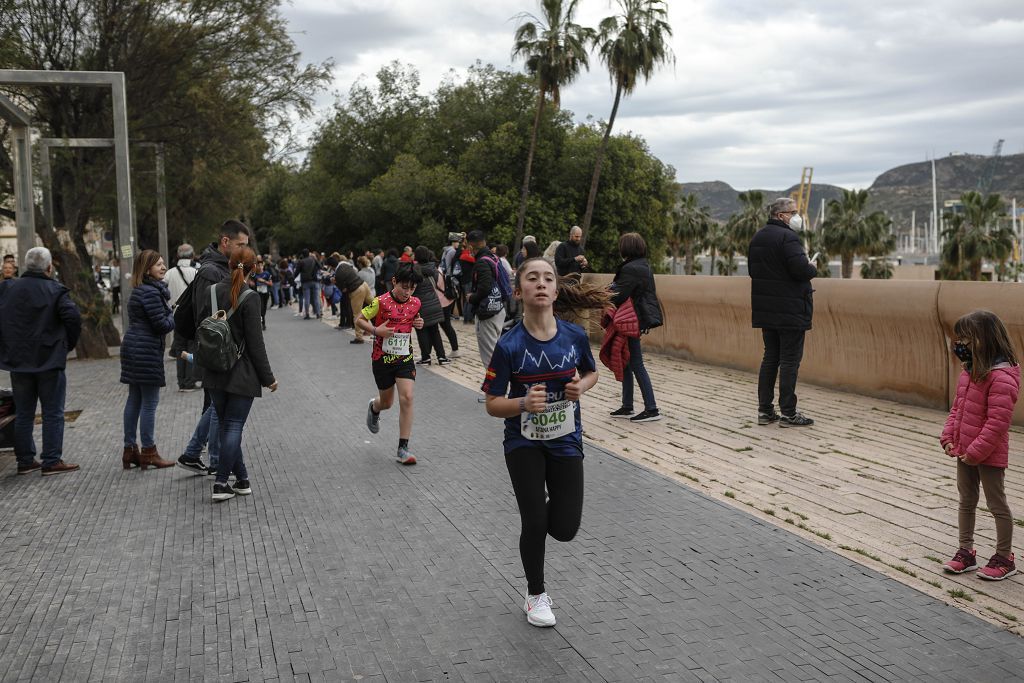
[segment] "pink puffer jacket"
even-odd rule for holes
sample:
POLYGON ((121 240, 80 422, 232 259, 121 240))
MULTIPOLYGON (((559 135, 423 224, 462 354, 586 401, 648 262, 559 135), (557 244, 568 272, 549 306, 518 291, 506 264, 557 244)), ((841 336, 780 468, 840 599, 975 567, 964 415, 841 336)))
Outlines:
POLYGON ((940 438, 941 445, 952 444, 952 452, 957 455, 966 455, 971 459, 988 466, 1006 468, 1008 464, 1009 431, 1020 384, 1020 366, 1001 365, 994 368, 982 382, 976 384, 971 382, 969 373, 965 370, 960 374, 953 406, 940 438))

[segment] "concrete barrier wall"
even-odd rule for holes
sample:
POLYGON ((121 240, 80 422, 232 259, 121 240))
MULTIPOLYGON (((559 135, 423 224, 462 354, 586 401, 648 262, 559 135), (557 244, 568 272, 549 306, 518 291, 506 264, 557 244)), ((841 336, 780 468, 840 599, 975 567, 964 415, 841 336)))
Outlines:
MULTIPOLYGON (((1000 283, 815 279, 813 329, 807 334, 799 381, 939 409, 948 410, 960 367, 949 349, 953 323, 960 315, 981 307, 994 311, 1006 323, 1019 354, 1024 348, 1024 284, 1000 283)), ((750 327, 750 279, 738 277, 658 275, 656 279, 659 295, 666 312, 666 324, 643 339, 645 348, 696 361, 757 372, 763 348, 759 331, 750 327)), ((1020 401, 1015 416, 1016 423, 1024 425, 1024 401, 1020 401)), ((610 275, 587 275, 589 281, 610 283, 610 275)), ((601 330, 591 327, 592 336, 600 340, 601 330)))

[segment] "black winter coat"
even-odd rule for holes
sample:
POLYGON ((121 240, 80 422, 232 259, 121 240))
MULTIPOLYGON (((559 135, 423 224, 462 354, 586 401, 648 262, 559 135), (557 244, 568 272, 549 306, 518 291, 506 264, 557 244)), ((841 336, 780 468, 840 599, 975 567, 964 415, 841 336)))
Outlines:
POLYGON ((146 385, 165 386, 164 360, 165 336, 174 329, 173 315, 169 306, 170 294, 166 283, 146 277, 143 283, 133 289, 128 304, 129 326, 123 337, 120 349, 121 367, 120 383, 146 385))
POLYGON ((398 258, 390 254, 383 259, 381 270, 381 276, 385 289, 390 291, 392 284, 392 280, 397 270, 399 262, 398 258))
MULTIPOLYGON (((494 271, 491 261, 496 258, 486 247, 479 250, 475 255, 475 261, 472 265, 472 283, 473 291, 468 302, 476 309, 490 295, 494 282, 494 271)), ((464 262, 464 268, 468 265, 464 262)))
POLYGON ((425 327, 439 324, 444 321, 444 314, 436 289, 438 272, 435 263, 429 263, 417 264, 416 268, 421 272, 423 279, 416 287, 414 294, 421 302, 420 316, 423 318, 425 327))
POLYGON ((657 301, 655 280, 648 259, 642 257, 625 260, 618 268, 612 284, 613 295, 611 301, 616 307, 620 306, 628 299, 632 299, 641 331, 649 329, 651 317, 655 315, 660 316, 660 310, 654 311, 648 311, 647 306, 657 306, 657 301), (646 296, 648 292, 654 296, 646 296))
POLYGON ((748 268, 751 279, 751 294, 752 324, 753 328, 807 330, 811 329, 813 310, 812 288, 810 282, 817 274, 816 266, 809 261, 800 237, 787 225, 776 219, 772 219, 752 237, 748 252, 748 268))
POLYGON ((19 278, 3 281, 0 285, 0 369, 13 372, 34 373, 65 368, 67 355, 76 346, 81 330, 81 316, 66 287, 43 273, 28 271, 19 278))
POLYGON ((576 256, 584 255, 584 251, 580 245, 566 241, 559 244, 555 253, 555 264, 557 272, 560 276, 564 276, 574 273, 583 273, 583 267, 575 260, 576 256))
MULTIPOLYGON (((238 395, 250 397, 262 397, 261 387, 270 386, 275 380, 266 351, 263 335, 260 297, 254 293, 245 297, 229 321, 233 338, 237 344, 242 345, 242 355, 231 370, 225 373, 204 370, 203 385, 205 389, 219 390, 238 395)), ((229 312, 231 308, 230 294, 231 280, 227 277, 224 282, 216 286, 218 308, 229 312)), ((210 296, 208 291, 203 314, 205 319, 211 314, 210 296)))

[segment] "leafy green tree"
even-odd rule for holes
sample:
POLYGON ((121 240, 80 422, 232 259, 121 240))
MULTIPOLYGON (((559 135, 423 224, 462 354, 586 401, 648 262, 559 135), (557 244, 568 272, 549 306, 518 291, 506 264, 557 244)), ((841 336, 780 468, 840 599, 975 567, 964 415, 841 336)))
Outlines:
POLYGON ((1004 205, 998 194, 982 195, 974 191, 961 194, 962 213, 948 213, 943 217, 945 226, 942 232, 942 264, 939 275, 944 279, 980 280, 984 260, 989 260, 1004 264, 1012 253, 1014 235, 1008 227, 1000 224, 999 219, 1006 215, 1004 205))
POLYGON ((853 261, 858 256, 877 256, 881 250, 888 254, 891 248, 886 248, 891 222, 880 212, 864 215, 869 196, 867 190, 843 190, 842 200, 833 200, 828 203, 822 229, 822 244, 828 252, 839 256, 841 260, 841 277, 851 279, 853 272, 853 261))
MULTIPOLYGON (((210 236, 225 217, 244 217, 269 155, 289 149, 293 113, 309 114, 315 92, 328 80, 329 64, 303 66, 274 0, 223 0, 214 4, 197 0, 149 0, 145 2, 108 2, 104 0, 8 0, 0 4, 0 68, 124 72, 126 80, 129 134, 131 139, 164 142, 166 153, 167 202, 170 240, 197 240, 210 236)), ((81 150, 53 155, 54 215, 36 223, 40 239, 52 251, 66 285, 86 315, 78 353, 84 357, 106 357, 108 344, 118 337, 91 274, 92 257, 84 243, 87 226, 110 227, 116 201, 111 154, 102 150, 81 150), (67 241, 57 234, 66 230, 67 241)), ((96 88, 41 87, 11 93, 29 111, 42 134, 51 137, 109 137, 110 124, 109 98, 96 88)), ((153 184, 136 182, 133 199, 138 212, 139 247, 156 247, 153 184)), ((13 175, 9 157, 0 154, 0 207, 12 191, 13 175)), ((134 151, 133 173, 151 178, 152 156, 134 151)))
POLYGON ((647 83, 659 65, 675 61, 668 40, 673 33, 668 21, 667 3, 663 0, 616 0, 620 12, 606 18, 600 22, 598 40, 601 61, 608 67, 610 79, 615 87, 615 95, 611 112, 596 159, 584 216, 581 226, 585 245, 594 213, 594 208, 607 147, 623 95, 628 96, 634 92, 640 79, 647 83))
POLYGON ((536 110, 525 167, 516 227, 515 250, 521 245, 525 221, 534 153, 546 97, 551 95, 555 109, 560 107, 560 89, 574 80, 582 70, 589 68, 588 48, 595 36, 595 31, 573 22, 579 0, 541 0, 541 19, 529 13, 519 14, 520 24, 515 33, 513 57, 524 57, 527 72, 535 78, 538 92, 536 110))
POLYGON ((695 252, 703 248, 711 228, 712 219, 709 208, 705 206, 699 206, 697 194, 687 194, 682 196, 672 212, 672 227, 668 239, 668 247, 672 255, 672 272, 676 273, 676 262, 681 250, 684 254, 684 273, 690 275, 695 274, 695 252))

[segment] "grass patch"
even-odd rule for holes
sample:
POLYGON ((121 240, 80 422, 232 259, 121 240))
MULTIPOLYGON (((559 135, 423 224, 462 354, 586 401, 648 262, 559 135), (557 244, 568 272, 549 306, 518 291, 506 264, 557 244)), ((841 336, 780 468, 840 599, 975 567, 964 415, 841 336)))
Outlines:
POLYGON ((917 574, 913 571, 901 565, 887 564, 887 565, 895 570, 910 576, 917 579, 917 574))
POLYGON ((1018 618, 1014 615, 1007 613, 997 609, 990 606, 986 606, 986 609, 1009 621, 1013 622, 1017 622, 1018 618))
POLYGON ((1014 519, 1014 524, 1021 527, 1024 527, 1024 519, 1014 519))
POLYGON ((942 589, 942 585, 938 581, 926 580, 925 581, 926 583, 935 587, 939 589, 942 589))
POLYGON ((808 516, 798 512, 790 509, 787 505, 782 508, 786 511, 796 515, 804 521, 810 520, 808 516))
POLYGON ((818 531, 809 527, 802 523, 796 525, 801 529, 809 532, 825 540, 831 540, 832 536, 828 533, 818 531))
POLYGON ((934 556, 928 555, 929 556, 925 556, 925 559, 932 561, 939 564, 943 564, 941 559, 934 556))
POLYGON ((746 446, 748 447, 743 447, 732 449, 736 452, 741 452, 752 451, 753 449, 752 447, 746 446))
POLYGON ((950 589, 946 591, 951 597, 968 601, 972 603, 974 598, 967 594, 964 590, 960 589, 950 589))
POLYGON ((682 477, 697 483, 700 481, 697 477, 693 476, 681 471, 676 471, 675 474, 682 477))
POLYGON ((730 491, 727 490, 724 494, 727 498, 733 499, 737 498, 734 492, 730 491))
POLYGON ((770 516, 776 516, 776 511, 770 508, 766 508, 761 511, 770 516))
POLYGON ((787 518, 783 521, 788 524, 793 524, 795 523, 793 519, 791 518, 787 518))
POLYGON ((856 553, 863 556, 878 562, 882 562, 881 558, 863 549, 844 545, 839 545, 840 549, 847 551, 856 553))

